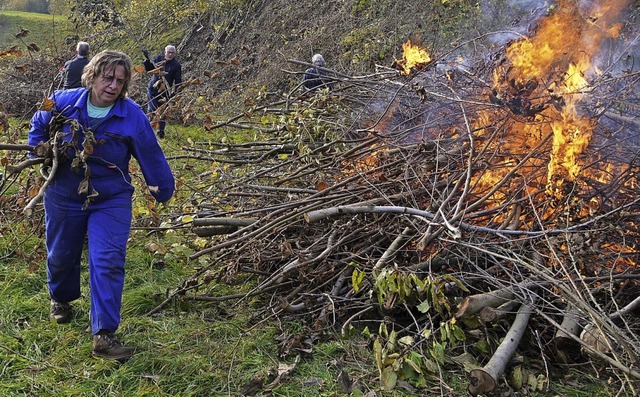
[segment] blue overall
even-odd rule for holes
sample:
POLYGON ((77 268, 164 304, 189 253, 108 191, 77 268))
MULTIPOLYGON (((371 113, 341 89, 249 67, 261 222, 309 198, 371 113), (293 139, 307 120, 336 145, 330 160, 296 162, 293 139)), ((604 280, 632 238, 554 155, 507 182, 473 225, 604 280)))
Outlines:
MULTIPOLYGON (((68 158, 61 159, 59 167, 45 193, 44 200, 46 231, 48 288, 51 298, 64 303, 77 299, 81 296, 80 281, 82 252, 87 238, 92 333, 96 334, 101 330, 115 332, 120 324, 120 315, 125 273, 126 244, 130 233, 132 214, 132 197, 134 189, 129 172, 129 163, 132 156, 137 160, 147 185, 154 188, 149 191, 160 203, 170 199, 174 191, 174 178, 145 113, 136 103, 127 98, 117 100, 108 114, 93 132, 96 142, 93 146, 93 152, 87 159, 90 174, 88 191, 80 195, 78 188, 85 176, 85 167, 74 169, 71 165, 76 150, 66 152, 68 158), (93 197, 87 206, 87 193, 93 197)), ((84 132, 89 124, 87 109, 88 90, 84 88, 56 91, 50 99, 54 101, 57 111, 64 109, 63 114, 68 118, 77 120, 82 127, 78 133, 80 144, 84 139, 84 132)), ((49 140, 49 124, 53 112, 40 110, 32 117, 28 143, 33 146, 49 140)), ((71 132, 70 124, 65 122, 60 131, 71 132)), ((69 133, 62 136, 62 140, 69 141, 73 135, 69 133)))

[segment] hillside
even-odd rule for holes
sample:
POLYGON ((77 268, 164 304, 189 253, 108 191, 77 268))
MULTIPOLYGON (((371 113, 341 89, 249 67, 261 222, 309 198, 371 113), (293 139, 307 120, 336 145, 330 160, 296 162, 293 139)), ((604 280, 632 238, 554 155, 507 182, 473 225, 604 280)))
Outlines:
MULTIPOLYGON (((102 33, 80 32, 68 25, 61 24, 61 17, 37 14, 38 28, 22 42, 14 37, 22 24, 35 23, 8 11, 0 16, 2 46, 23 47, 32 42, 42 49, 36 63, 27 59, 13 62, 18 64, 31 63, 30 67, 38 72, 21 76, 5 72, 0 75, 0 81, 19 80, 21 88, 8 88, 0 98, 12 114, 20 115, 28 112, 40 98, 35 92, 46 92, 55 87, 57 70, 64 61, 73 56, 74 37, 81 37, 93 43, 96 51, 106 48, 117 48, 129 53, 136 62, 142 61, 141 44, 155 54, 170 42, 177 46, 186 79, 198 79, 199 86, 191 90, 194 96, 205 95, 211 100, 218 115, 240 108, 247 97, 252 98, 262 89, 279 96, 288 94, 298 86, 305 66, 289 62, 293 60, 308 62, 314 53, 322 53, 327 61, 327 67, 346 75, 371 74, 381 67, 390 67, 396 59, 402 59, 402 45, 408 40, 427 49, 437 65, 455 59, 481 69, 501 55, 508 41, 531 33, 540 17, 554 11, 554 6, 540 0, 520 1, 489 0, 481 2, 458 0, 441 0, 418 5, 408 1, 331 1, 309 4, 294 3, 284 0, 253 0, 236 7, 213 9, 174 23, 175 27, 166 33, 157 29, 137 34, 141 28, 125 20, 124 25, 117 25, 102 33)), ((143 76, 139 86, 132 86, 132 96, 140 102, 145 101, 143 76)), ((629 10, 628 24, 637 23, 638 1, 629 10)))
POLYGON ((306 67, 286 62, 291 59, 309 63, 313 53, 323 53, 328 67, 347 75, 368 74, 376 71, 376 65, 390 67, 396 59, 402 58, 402 45, 408 40, 427 48, 437 57, 454 50, 464 54, 469 48, 455 46, 471 38, 508 26, 515 31, 526 31, 531 21, 523 20, 523 16, 530 18, 540 14, 540 10, 531 10, 528 5, 509 6, 506 13, 501 2, 486 2, 481 6, 469 1, 440 1, 423 3, 419 7, 409 1, 367 1, 353 2, 331 1, 309 4, 292 3, 286 0, 249 2, 252 7, 222 21, 212 19, 199 21, 196 27, 204 27, 196 33, 189 33, 179 47, 187 72, 197 75, 202 71, 218 72, 219 76, 213 81, 214 93, 232 101, 264 86, 271 92, 285 95, 297 87, 301 79, 301 72, 306 67))
MULTIPOLYGON (((104 35, 76 32, 69 25, 65 30, 55 27, 57 17, 38 15, 38 31, 46 34, 33 34, 21 41, 12 36, 19 32, 19 25, 33 23, 19 17, 1 17, 4 46, 14 45, 22 48, 32 42, 42 49, 38 64, 17 60, 17 64, 31 63, 31 68, 37 68, 37 75, 17 76, 6 72, 0 75, 0 81, 17 78, 21 87, 9 88, 0 98, 13 98, 17 101, 4 101, 11 114, 27 114, 40 97, 35 93, 55 89, 57 69, 66 59, 73 56, 73 37, 87 37, 97 51, 104 48, 118 48, 127 52, 137 61, 141 62, 142 56, 139 46, 144 45, 153 53, 159 53, 168 41, 175 41, 179 51, 179 59, 183 62, 185 78, 198 78, 201 83, 194 95, 206 94, 221 114, 242 106, 242 102, 262 89, 281 95, 287 94, 299 84, 304 65, 291 64, 288 60, 309 62, 312 55, 318 52, 324 55, 328 67, 347 75, 370 74, 380 65, 388 68, 397 59, 402 57, 402 44, 409 40, 428 49, 436 60, 441 55, 455 51, 465 57, 472 56, 478 45, 493 45, 492 36, 474 42, 471 48, 461 42, 507 28, 513 32, 525 33, 546 9, 519 2, 506 6, 501 0, 479 3, 459 0, 429 2, 418 7, 407 1, 330 1, 312 4, 291 3, 285 0, 269 1, 248 1, 241 7, 201 14, 178 23, 173 33, 150 33, 139 35, 132 43, 130 32, 135 26, 114 26, 104 35), (51 42, 51 37, 58 37, 57 43, 51 42)), ((138 91, 134 85, 132 96, 144 103, 144 77, 138 91)))

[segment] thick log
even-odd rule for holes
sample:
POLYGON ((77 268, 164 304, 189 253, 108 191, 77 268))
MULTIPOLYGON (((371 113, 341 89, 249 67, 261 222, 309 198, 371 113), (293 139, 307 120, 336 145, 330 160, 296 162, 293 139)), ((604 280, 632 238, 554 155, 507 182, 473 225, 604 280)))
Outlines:
POLYGON ((511 290, 506 288, 504 289, 496 290, 491 292, 478 294, 467 297, 458 305, 458 309, 455 315, 456 318, 462 318, 469 317, 477 313, 485 307, 497 307, 514 299, 515 295, 511 290))
POLYGON ((554 338, 557 349, 563 350, 568 349, 575 349, 577 341, 574 339, 581 333, 582 327, 578 321, 579 317, 579 311, 571 304, 564 316, 559 329, 557 330, 554 338))
POLYGON ((224 235, 232 233, 238 230, 238 226, 213 226, 211 227, 194 227, 192 230, 197 236, 202 237, 209 237, 219 235, 224 235))
POLYGON ((340 215, 351 214, 380 213, 406 214, 409 215, 424 217, 428 219, 432 219, 436 216, 432 213, 416 209, 406 207, 386 206, 341 206, 311 211, 303 215, 306 223, 313 223, 328 218, 340 215))
POLYGON ((503 374, 511 358, 515 352, 527 326, 530 317, 533 312, 533 308, 528 303, 521 306, 508 332, 490 360, 482 369, 475 369, 470 372, 470 385, 468 390, 473 397, 482 394, 493 391, 497 384, 498 380, 503 374))
POLYGON ((246 218, 236 218, 213 217, 209 218, 195 218, 192 223, 194 227, 192 230, 198 237, 206 237, 230 234, 236 232, 241 227, 245 227, 254 224, 258 219, 246 218))
POLYGON ((516 300, 512 300, 506 302, 495 308, 490 306, 484 307, 480 310, 479 315, 480 320, 484 323, 491 323, 496 321, 506 316, 514 313, 514 310, 521 304, 516 300))

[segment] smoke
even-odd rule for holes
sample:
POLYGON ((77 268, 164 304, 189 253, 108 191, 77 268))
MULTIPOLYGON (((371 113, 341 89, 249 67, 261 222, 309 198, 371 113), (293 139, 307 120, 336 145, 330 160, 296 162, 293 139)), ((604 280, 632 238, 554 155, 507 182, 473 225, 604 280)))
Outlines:
POLYGON ((518 39, 528 35, 535 26, 538 20, 547 14, 554 7, 545 0, 508 0, 505 6, 494 0, 484 0, 481 4, 482 13, 484 18, 484 24, 494 31, 488 38, 490 44, 494 44, 499 46, 503 46, 510 41, 518 39))

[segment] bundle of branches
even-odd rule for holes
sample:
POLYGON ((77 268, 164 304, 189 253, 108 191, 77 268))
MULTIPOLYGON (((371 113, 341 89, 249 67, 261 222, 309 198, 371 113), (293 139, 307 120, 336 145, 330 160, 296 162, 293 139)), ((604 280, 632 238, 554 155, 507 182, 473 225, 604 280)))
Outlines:
POLYGON ((615 369, 626 388, 638 380, 638 248, 639 227, 637 123, 613 108, 632 110, 637 74, 597 81, 580 108, 592 131, 583 150, 573 156, 580 172, 569 171, 568 157, 558 162, 564 150, 556 135, 569 99, 530 85, 526 90, 499 92, 485 83, 486 65, 477 65, 473 73, 459 65, 437 61, 408 76, 386 68, 368 76, 354 77, 333 73, 333 90, 303 94, 255 108, 213 128, 261 128, 266 115, 278 115, 268 130, 275 138, 243 145, 201 143, 185 148, 191 158, 220 163, 220 175, 214 187, 193 197, 200 210, 191 230, 200 237, 211 237, 210 245, 190 257, 211 263, 183 283, 154 313, 176 297, 215 301, 244 299, 256 295, 266 296, 262 316, 300 316, 308 325, 303 338, 298 335, 281 343, 281 355, 311 351, 313 341, 328 329, 337 328, 347 334, 355 325, 381 325, 375 349, 383 383, 394 377, 431 373, 464 350, 474 352, 476 362, 470 365, 470 392, 474 395, 494 390, 517 350, 542 358, 549 377, 549 356, 556 362, 583 360, 585 356, 573 353, 576 346, 615 369), (260 277, 250 294, 216 297, 205 288, 212 280, 232 282, 247 274, 260 277), (224 164, 252 166, 241 175, 224 171, 224 164))

